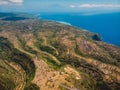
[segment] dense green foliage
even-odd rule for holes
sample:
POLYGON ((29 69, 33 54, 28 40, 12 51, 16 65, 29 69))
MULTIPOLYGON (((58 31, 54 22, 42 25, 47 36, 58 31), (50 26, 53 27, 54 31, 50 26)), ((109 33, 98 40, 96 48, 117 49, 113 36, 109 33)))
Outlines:
POLYGON ((24 89, 25 90, 40 90, 40 88, 35 84, 31 83, 29 86, 24 89))

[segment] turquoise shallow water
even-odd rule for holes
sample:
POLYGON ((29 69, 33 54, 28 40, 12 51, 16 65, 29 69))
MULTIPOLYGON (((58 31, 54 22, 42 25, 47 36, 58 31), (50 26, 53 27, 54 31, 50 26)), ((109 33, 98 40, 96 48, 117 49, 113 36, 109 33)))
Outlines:
POLYGON ((120 46, 120 13, 112 13, 104 14, 88 15, 82 15, 78 13, 66 13, 52 14, 46 13, 48 14, 41 14, 40 17, 42 17, 44 19, 54 20, 64 22, 70 23, 72 25, 82 28, 89 30, 89 31, 98 33, 102 36, 102 40, 108 43, 114 44, 115 45, 120 46))

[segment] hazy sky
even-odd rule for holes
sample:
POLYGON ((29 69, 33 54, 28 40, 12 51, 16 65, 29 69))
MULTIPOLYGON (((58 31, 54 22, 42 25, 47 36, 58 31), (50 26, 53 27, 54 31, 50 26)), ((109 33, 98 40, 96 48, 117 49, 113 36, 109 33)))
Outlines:
POLYGON ((16 12, 14 11, 21 12, 91 12, 89 11, 98 12, 102 12, 102 11, 104 12, 109 11, 111 12, 116 11, 120 11, 120 0, 0 0, 0 11, 5 12, 5 11, 16 12))

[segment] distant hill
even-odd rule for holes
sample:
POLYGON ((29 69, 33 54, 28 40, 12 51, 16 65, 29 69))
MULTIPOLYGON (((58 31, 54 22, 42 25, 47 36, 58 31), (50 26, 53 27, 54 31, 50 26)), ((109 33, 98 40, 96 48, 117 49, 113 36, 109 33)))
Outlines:
POLYGON ((9 21, 15 21, 28 19, 32 18, 36 18, 34 16, 29 14, 23 13, 6 13, 0 12, 0 20, 9 21))
POLYGON ((6 13, 0 13, 0 70, 0 90, 119 90, 120 88, 120 48, 103 42, 102 43, 101 38, 98 34, 89 32, 75 27, 51 21, 37 19, 32 17, 22 16, 20 14, 6 13), (14 17, 20 17, 19 19, 14 17))

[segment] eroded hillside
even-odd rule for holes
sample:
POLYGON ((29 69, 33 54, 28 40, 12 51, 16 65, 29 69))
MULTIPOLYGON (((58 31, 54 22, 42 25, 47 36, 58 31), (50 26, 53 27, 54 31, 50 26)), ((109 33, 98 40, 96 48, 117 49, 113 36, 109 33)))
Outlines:
POLYGON ((120 48, 112 45, 107 44, 103 42, 98 34, 88 32, 88 31, 55 22, 41 20, 35 19, 27 19, 23 20, 13 20, 15 21, 7 20, 0 20, 0 86, 0 90, 56 90, 120 90, 120 48))

